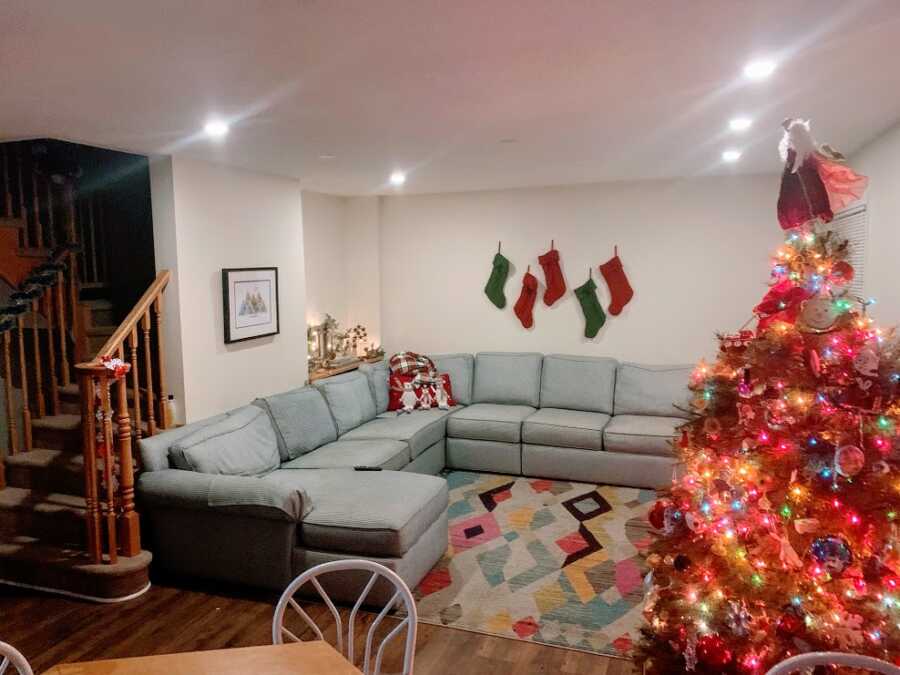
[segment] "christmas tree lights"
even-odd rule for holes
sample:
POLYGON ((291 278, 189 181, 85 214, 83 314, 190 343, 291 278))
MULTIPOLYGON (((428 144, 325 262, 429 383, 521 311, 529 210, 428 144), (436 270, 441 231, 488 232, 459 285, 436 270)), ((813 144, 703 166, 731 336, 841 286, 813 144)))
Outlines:
POLYGON ((757 330, 719 336, 720 346, 716 363, 700 362, 690 378, 693 417, 684 425, 676 448, 685 470, 650 511, 650 522, 661 533, 651 552, 645 613, 647 625, 636 655, 648 674, 669 675, 682 672, 760 674, 787 657, 809 651, 849 651, 898 662, 900 644, 900 337, 876 326, 868 312, 873 300, 854 297, 848 290, 853 277, 847 242, 826 228, 834 213, 862 195, 866 180, 848 168, 836 152, 811 140, 808 122, 788 120, 782 150, 786 162, 777 214, 787 237, 772 257, 770 289, 754 309, 757 330))

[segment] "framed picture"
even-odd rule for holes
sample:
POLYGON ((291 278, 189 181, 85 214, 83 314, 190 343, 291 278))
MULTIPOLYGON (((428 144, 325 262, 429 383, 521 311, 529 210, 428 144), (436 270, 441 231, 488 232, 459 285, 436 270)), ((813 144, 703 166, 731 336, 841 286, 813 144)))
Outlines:
POLYGON ((222 269, 222 279, 224 318, 224 339, 226 344, 266 336, 279 334, 278 287, 278 270, 274 267, 222 269))

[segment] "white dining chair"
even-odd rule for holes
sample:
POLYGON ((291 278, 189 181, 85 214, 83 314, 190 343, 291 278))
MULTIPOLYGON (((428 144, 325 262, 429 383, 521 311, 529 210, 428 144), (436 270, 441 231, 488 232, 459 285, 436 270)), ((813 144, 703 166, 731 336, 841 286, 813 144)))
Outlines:
POLYGON ((387 603, 373 621, 366 636, 362 670, 363 675, 380 675, 385 648, 390 641, 406 627, 406 640, 402 675, 412 675, 417 628, 417 610, 411 591, 403 580, 394 572, 381 564, 361 559, 353 559, 323 563, 307 570, 292 581, 283 593, 276 606, 272 626, 273 644, 282 644, 285 638, 298 643, 302 641, 284 625, 286 609, 290 606, 313 631, 319 640, 325 640, 322 631, 295 599, 297 593, 307 582, 313 586, 329 610, 335 623, 337 638, 337 649, 350 663, 354 663, 354 626, 358 611, 379 579, 384 579, 393 586, 395 591, 387 603), (345 640, 339 611, 320 583, 318 578, 332 573, 350 571, 371 572, 371 576, 349 614, 345 640), (374 659, 374 670, 370 670, 372 649, 376 631, 387 614, 399 603, 406 614, 398 625, 381 640, 374 659))
POLYGON ((13 666, 18 675, 33 675, 33 672, 27 660, 17 649, 6 643, 0 641, 0 675, 6 675, 8 670, 9 666, 13 666))
POLYGON ((868 670, 885 675, 900 675, 900 668, 889 663, 872 657, 840 652, 813 652, 792 657, 776 665, 768 671, 765 675, 788 675, 796 671, 817 666, 844 666, 868 670))

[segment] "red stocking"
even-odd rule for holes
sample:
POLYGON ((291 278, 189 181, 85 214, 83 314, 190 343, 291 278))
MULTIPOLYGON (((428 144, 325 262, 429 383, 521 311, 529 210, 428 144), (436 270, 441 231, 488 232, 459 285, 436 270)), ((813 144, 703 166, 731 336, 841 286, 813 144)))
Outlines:
POLYGON ((533 327, 533 308, 535 303, 538 281, 536 277, 527 271, 523 278, 523 283, 521 293, 514 307, 514 311, 525 329, 533 327))
POLYGON ((617 253, 617 247, 614 247, 614 257, 605 263, 599 266, 600 271, 606 282, 610 292, 611 298, 611 302, 608 310, 611 315, 618 315, 627 304, 633 298, 633 291, 623 269, 622 263, 617 253))
POLYGON ((546 283, 546 290, 543 297, 545 305, 550 306, 563 296, 566 290, 566 284, 560 267, 558 251, 554 249, 551 243, 551 250, 537 258, 544 272, 546 283))

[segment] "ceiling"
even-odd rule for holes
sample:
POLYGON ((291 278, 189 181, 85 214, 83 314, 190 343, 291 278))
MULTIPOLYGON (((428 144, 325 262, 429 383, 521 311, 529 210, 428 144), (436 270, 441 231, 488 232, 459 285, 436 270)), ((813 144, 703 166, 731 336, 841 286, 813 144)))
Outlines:
POLYGON ((791 115, 812 117, 819 139, 851 153, 900 119, 900 3, 896 0, 244 0, 77 0, 4 0, 0 5, 0 133, 4 138, 55 137, 148 154, 177 154, 299 179, 306 188, 340 194, 390 193, 386 178, 395 168, 409 172, 403 192, 431 192, 779 170, 776 152, 780 120, 791 115), (759 56, 774 57, 780 67, 768 81, 751 83, 741 76, 745 62, 759 56), (214 115, 230 121, 231 133, 218 142, 199 132, 214 115), (741 136, 727 130, 728 119, 739 114, 754 118, 754 126, 741 136), (719 156, 728 146, 744 150, 743 159, 725 166, 719 156))

